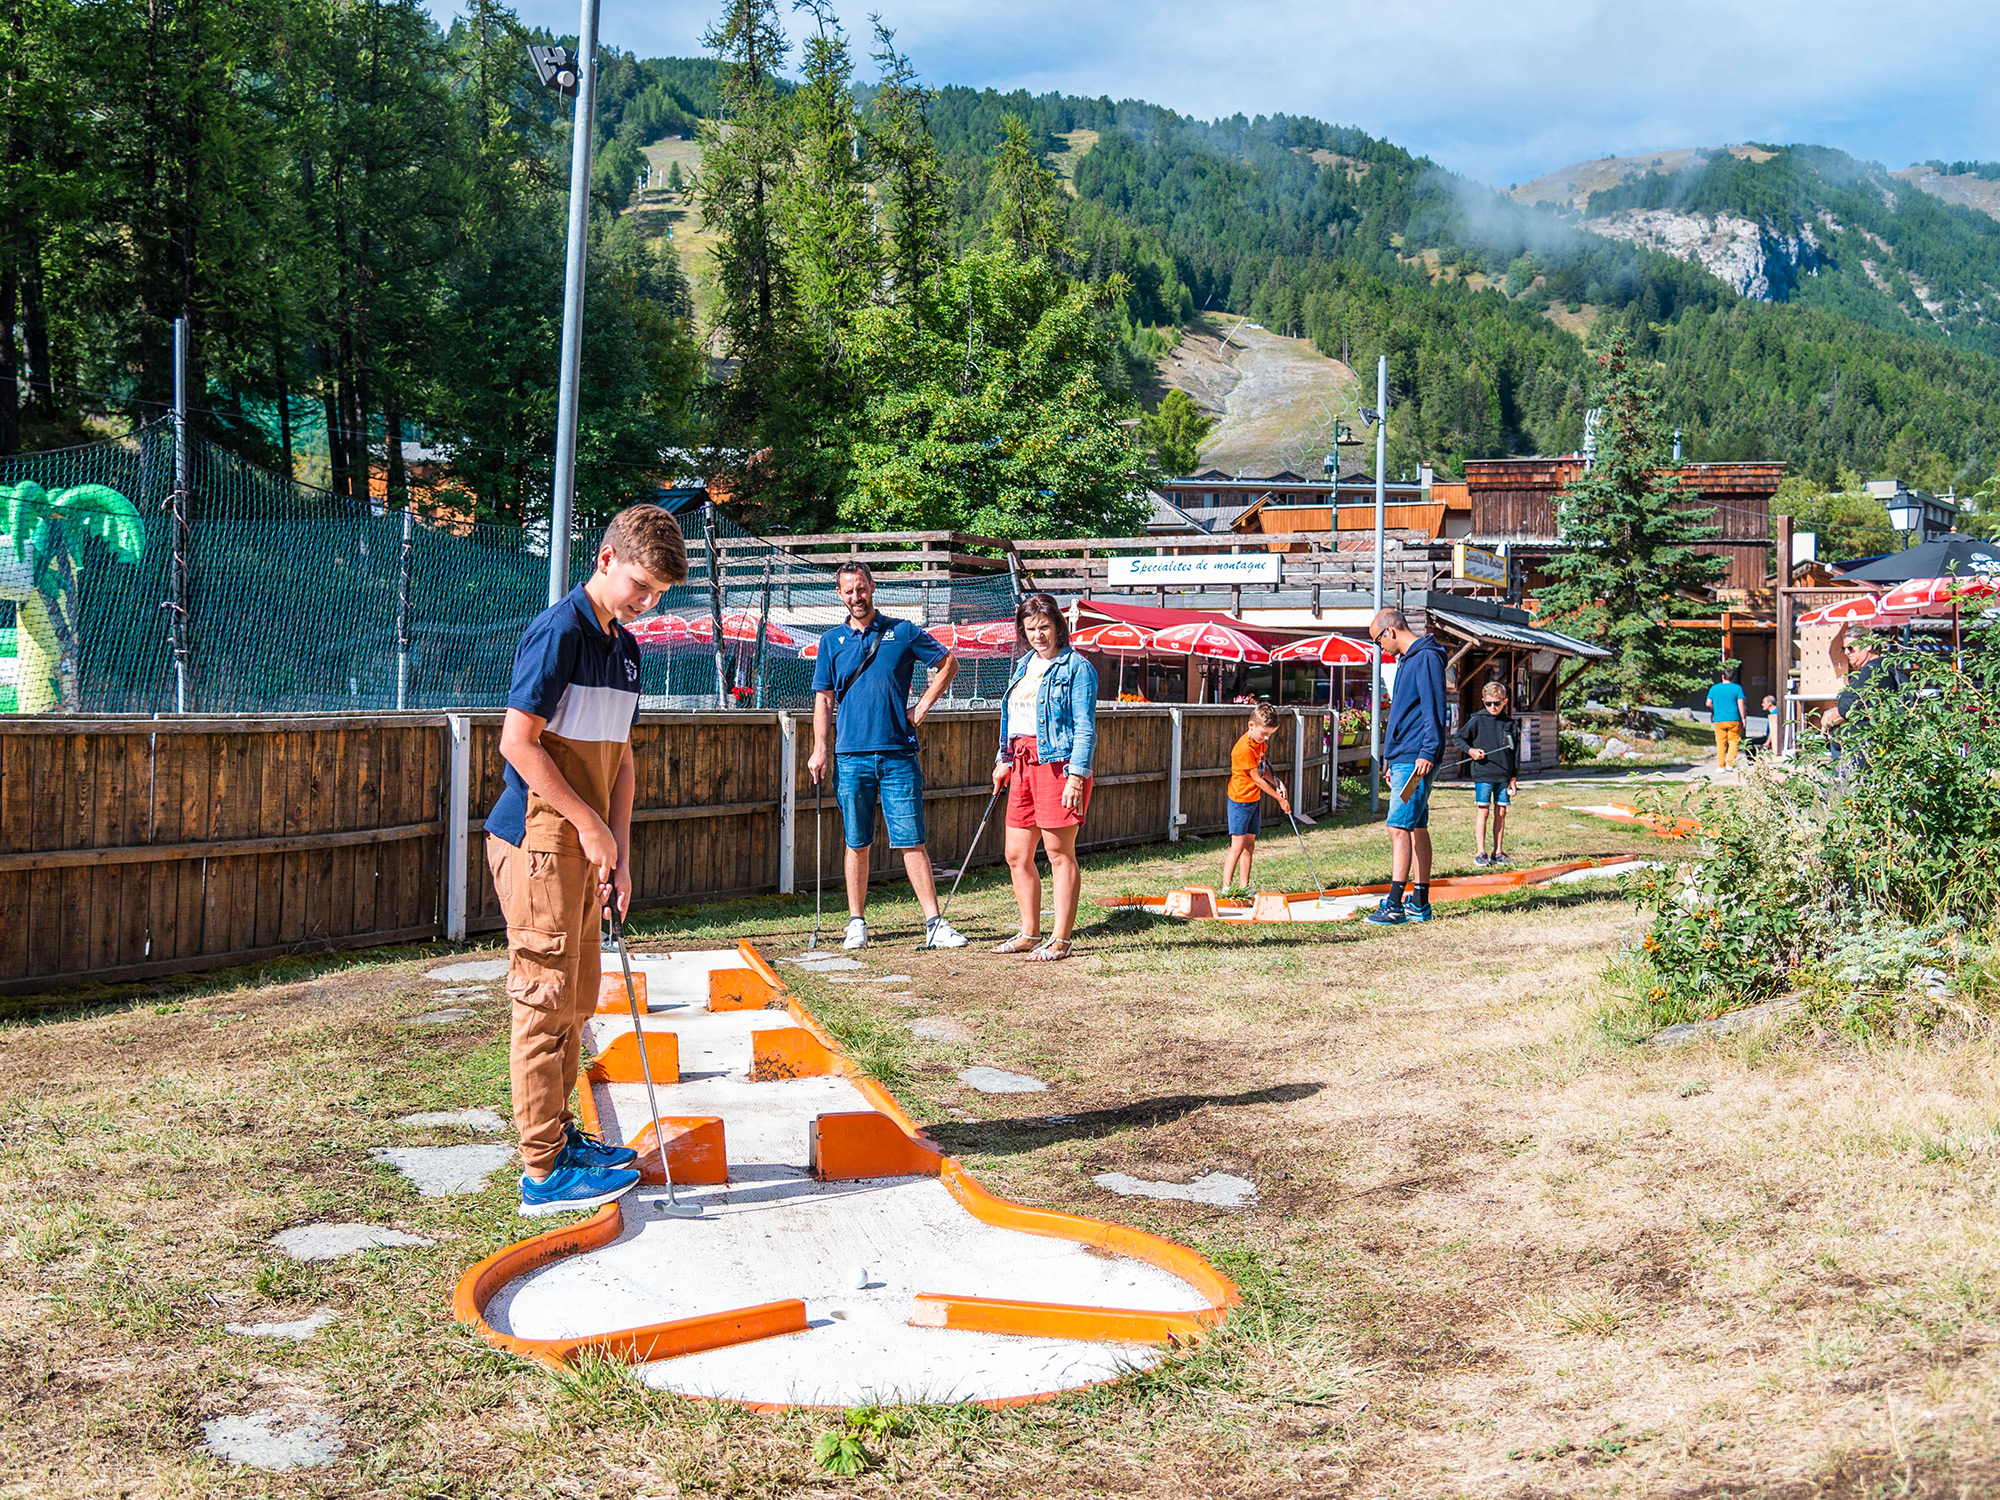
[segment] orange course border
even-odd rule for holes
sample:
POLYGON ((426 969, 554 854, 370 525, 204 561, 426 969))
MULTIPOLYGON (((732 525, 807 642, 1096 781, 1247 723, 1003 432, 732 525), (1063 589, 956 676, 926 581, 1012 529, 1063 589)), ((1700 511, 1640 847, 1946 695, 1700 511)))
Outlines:
MULTIPOLYGON (((1078 1339, 1191 1346, 1222 1322, 1241 1298, 1233 1282, 1192 1249, 1142 1231, 1061 1211, 1028 1207, 987 1192, 956 1159, 943 1154, 876 1081, 861 1074, 748 939, 739 942, 739 954, 756 978, 710 990, 745 1002, 758 993, 782 1001, 795 1026, 763 1034, 772 1064, 816 1067, 847 1078, 876 1111, 822 1114, 813 1123, 813 1171, 827 1179, 934 1174, 974 1220, 1016 1232, 1064 1239, 1143 1261, 1190 1283, 1207 1303, 1191 1313, 1083 1307, 918 1293, 911 1322, 923 1326, 1078 1339)), ((487 1256, 466 1271, 453 1291, 453 1315, 494 1346, 555 1369, 571 1365, 585 1351, 634 1364, 806 1330, 804 1302, 787 1300, 582 1338, 538 1340, 503 1334, 483 1316, 493 1296, 512 1281, 555 1261, 595 1250, 617 1238, 624 1226, 622 1205, 613 1203, 580 1223, 545 1231, 487 1256)), ((678 1117, 670 1123, 669 1160, 679 1181, 703 1181, 703 1176, 681 1176, 683 1151, 700 1148, 701 1166, 711 1171, 720 1149, 721 1121, 678 1117)), ((594 1093, 587 1081, 578 1098, 584 1129, 600 1131, 594 1093)), ((1054 1400, 1060 1390, 979 1402, 990 1407, 1054 1400)), ((619 1060, 635 1072, 637 1044, 627 1037, 629 1057, 619 1060)), ((753 1410, 786 1410, 772 1403, 738 1402, 753 1410)), ((601 1058, 587 1076, 606 1082, 601 1058)), ((648 1058, 666 1061, 647 1036, 648 1058)))
MULTIPOLYGON (((1331 888, 1319 892, 1260 893, 1250 899, 1220 897, 1212 888, 1195 887, 1170 890, 1161 898, 1131 895, 1097 897, 1095 903, 1104 908, 1141 908, 1160 903, 1166 916, 1194 919, 1220 919, 1225 912, 1248 913, 1251 920, 1291 920, 1287 911, 1289 903, 1358 895, 1385 894, 1391 889, 1387 882, 1331 888)), ((1574 871, 1630 861, 1633 856, 1622 854, 1586 857, 1525 870, 1433 878, 1429 891, 1434 902, 1470 899, 1543 883, 1574 871)))

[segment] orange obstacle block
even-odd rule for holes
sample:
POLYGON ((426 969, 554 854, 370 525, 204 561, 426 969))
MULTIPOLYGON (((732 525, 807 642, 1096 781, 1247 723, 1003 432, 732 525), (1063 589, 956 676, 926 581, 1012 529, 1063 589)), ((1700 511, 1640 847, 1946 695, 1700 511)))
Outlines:
POLYGON ((928 1142, 906 1133, 891 1117, 872 1110, 821 1114, 811 1122, 808 1165, 816 1177, 827 1181, 914 1175, 936 1176, 942 1167, 942 1153, 928 1142))
POLYGON ((1040 1303, 921 1292, 914 1297, 911 1325, 1010 1335, 1138 1343, 1198 1342, 1204 1334, 1204 1324, 1196 1314, 1040 1303))
POLYGON ((775 1002, 782 1002, 782 991, 772 985, 762 972, 753 967, 718 968, 709 972, 708 1010, 715 1012, 763 1009, 775 1002))
MULTIPOLYGON (((666 1135, 666 1163, 677 1186, 727 1184, 728 1176, 724 1123, 718 1116, 662 1117, 660 1124, 666 1135)), ((643 1182, 657 1184, 666 1182, 652 1124, 648 1121, 627 1144, 639 1154, 638 1168, 643 1182)))
POLYGON ((760 1305, 665 1322, 616 1332, 568 1340, 512 1340, 524 1354, 558 1368, 575 1363, 576 1356, 589 1351, 604 1358, 638 1364, 805 1331, 808 1327, 803 1300, 788 1299, 760 1305))
MULTIPOLYGON (((612 974, 601 974, 596 1011, 600 1015, 612 1014, 629 1015, 629 1007, 622 973, 612 974)), ((635 972, 632 977, 634 993, 640 1010, 644 1014, 648 1005, 647 976, 642 972, 635 972)))
MULTIPOLYGON (((627 1032, 615 1038, 599 1055, 589 1070, 588 1076, 593 1082, 612 1083, 641 1083, 647 1075, 642 1071, 634 1033, 627 1032)), ((654 1084, 679 1082, 678 1039, 672 1032, 645 1032, 646 1059, 654 1084)))
POLYGON ((1289 921, 1294 919, 1289 905, 1294 898, 1284 893, 1258 893, 1253 903, 1250 919, 1254 921, 1289 921))
POLYGON ((1217 897, 1213 888, 1186 888, 1167 891, 1165 899, 1165 914, 1172 917, 1191 918, 1214 918, 1217 914, 1217 897))
POLYGON ((752 1033, 753 1060, 750 1076, 756 1082, 824 1076, 842 1071, 839 1061, 820 1039, 804 1027, 784 1027, 752 1033))

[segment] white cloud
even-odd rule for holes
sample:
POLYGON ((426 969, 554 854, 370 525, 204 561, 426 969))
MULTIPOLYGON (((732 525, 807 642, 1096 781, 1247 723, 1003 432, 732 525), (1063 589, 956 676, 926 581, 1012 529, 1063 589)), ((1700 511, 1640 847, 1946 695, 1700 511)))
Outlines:
MULTIPOLYGON (((1926 156, 2000 158, 2000 9, 1958 0, 1870 0, 1627 0, 1521 0, 1510 6, 1454 0, 1387 5, 1346 0, 1253 0, 1222 6, 1190 0, 1082 5, 1072 0, 1019 0, 1002 8, 960 0, 851 0, 840 9, 849 27, 865 34, 868 9, 878 9, 932 82, 1143 99, 1199 116, 1291 112, 1356 125, 1463 173, 1505 184, 1587 156, 1754 139, 1831 145, 1897 166, 1926 156)), ((698 8, 603 0, 603 40, 644 55, 694 55, 720 0, 698 8)), ((574 32, 577 6, 557 0, 520 0, 524 20, 574 32)), ((430 0, 440 17, 454 9, 453 0, 430 0)))

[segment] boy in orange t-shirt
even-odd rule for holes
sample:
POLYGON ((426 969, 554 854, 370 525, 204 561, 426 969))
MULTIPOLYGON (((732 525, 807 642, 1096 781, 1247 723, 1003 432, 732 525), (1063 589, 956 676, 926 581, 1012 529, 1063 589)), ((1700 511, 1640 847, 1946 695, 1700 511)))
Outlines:
POLYGON ((1275 706, 1261 701, 1254 706, 1245 733, 1232 748, 1227 808, 1230 846, 1225 858, 1222 882, 1224 890, 1231 888, 1233 876, 1239 875, 1242 886, 1249 889, 1256 837, 1261 827, 1262 797, 1268 793, 1289 813, 1289 794, 1263 770, 1269 742, 1280 720, 1275 706))

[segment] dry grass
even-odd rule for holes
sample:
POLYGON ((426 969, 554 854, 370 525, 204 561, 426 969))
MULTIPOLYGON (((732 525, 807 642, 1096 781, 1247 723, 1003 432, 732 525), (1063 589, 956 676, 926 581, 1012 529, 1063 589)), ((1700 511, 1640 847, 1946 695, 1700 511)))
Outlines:
MULTIPOLYGON (((497 1355, 451 1325, 446 1298, 465 1264, 518 1233, 504 1179, 481 1198, 423 1200, 365 1153, 411 1134, 391 1122, 414 1108, 505 1107, 504 1012, 491 1001, 458 1027, 404 1027, 431 1003, 420 960, 393 956, 327 973, 157 988, 118 1007, 0 1030, 0 1392, 0 1492, 9 1495, 1155 1495, 1987 1495, 2000 1486, 1995 1436, 2000 1092, 1991 1046, 1859 1050, 1810 1034, 1740 1038, 1662 1055, 1614 1047, 1594 1023, 1603 964, 1637 927, 1627 905, 1586 891, 1448 909, 1427 928, 1193 929, 1118 913, 1087 917, 1075 961, 1032 971, 982 953, 911 954, 911 909, 881 893, 882 959, 917 976, 918 1006, 815 980, 808 996, 986 1182, 1014 1196, 1129 1222, 1194 1244, 1240 1279, 1247 1301, 1221 1337, 1167 1367, 1033 1409, 908 1411, 864 1437, 869 1472, 839 1481, 813 1467, 811 1444, 835 1416, 761 1417, 639 1390, 611 1367, 556 1378, 497 1355), (333 1468, 290 1475, 234 1474, 193 1452, 205 1417, 305 1398, 339 1412, 349 1450, 333 1468), (301 1268, 262 1250, 271 1232, 316 1218, 369 1219, 433 1237, 436 1247, 301 1268), (1245 1212, 1111 1197, 1089 1181, 1105 1169, 1176 1178, 1217 1167, 1253 1178, 1262 1199, 1245 1212), (1037 1073, 1053 1086, 1032 1104, 964 1092, 953 1074, 971 1060, 1037 1073), (220 1325, 300 1315, 318 1306, 341 1318, 305 1346, 252 1345, 220 1325), (917 1041, 900 1024, 915 1013, 956 1015, 975 1033, 969 1047, 917 1041)), ((802 940, 800 903, 761 902, 655 918, 656 935, 683 944, 757 933, 777 952, 802 940)), ((1513 843, 1534 856, 1650 845, 1627 829, 1524 809, 1513 843)), ((1097 890, 1211 874, 1221 848, 1209 840, 1193 872, 1149 850, 1092 867, 1097 890)), ((1373 873, 1380 834, 1346 825, 1311 835, 1330 880, 1373 873)), ((1004 885, 969 878, 958 914, 990 941, 1009 909, 1004 885)), ((1298 855, 1267 839, 1266 884, 1296 884, 1298 855)), ((1440 795, 1441 832, 1463 841, 1467 798, 1440 795)))

